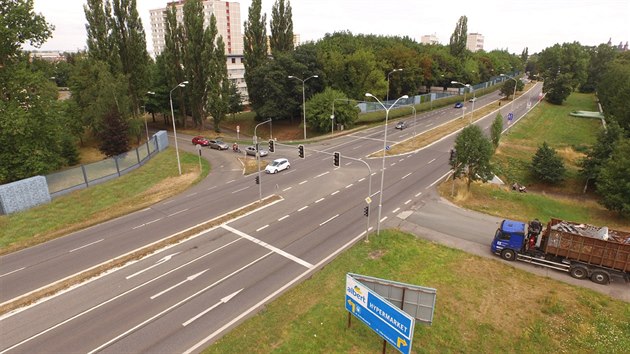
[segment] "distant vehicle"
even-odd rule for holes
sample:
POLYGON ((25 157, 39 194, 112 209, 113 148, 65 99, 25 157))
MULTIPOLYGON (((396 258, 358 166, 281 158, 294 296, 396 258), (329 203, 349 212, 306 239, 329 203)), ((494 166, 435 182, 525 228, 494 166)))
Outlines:
MULTIPOLYGON (((247 155, 256 156, 256 147, 254 146, 247 146, 245 150, 247 155)), ((266 150, 260 149, 258 150, 259 156, 263 157, 268 155, 268 151, 266 150)))
POLYGON ((192 138, 192 144, 195 145, 200 144, 198 145, 204 146, 208 146, 210 143, 208 139, 202 136, 196 136, 192 138))
POLYGON ((226 150, 229 148, 229 145, 226 143, 220 140, 209 140, 209 145, 208 145, 211 149, 226 150))
POLYGON ((265 171, 266 173, 273 174, 277 173, 283 170, 288 169, 290 168, 290 164, 288 160, 285 158, 279 158, 281 159, 276 159, 270 164, 266 166, 265 171))
POLYGON ((457 102, 454 106, 454 108, 461 108, 463 107, 463 103, 461 102, 457 102))
POLYGON ((395 129, 399 129, 404 130, 402 129, 407 128, 407 123, 405 121, 401 121, 396 124, 395 129))
POLYGON ((469 102, 474 102, 478 99, 475 97, 473 97, 469 99, 469 102))

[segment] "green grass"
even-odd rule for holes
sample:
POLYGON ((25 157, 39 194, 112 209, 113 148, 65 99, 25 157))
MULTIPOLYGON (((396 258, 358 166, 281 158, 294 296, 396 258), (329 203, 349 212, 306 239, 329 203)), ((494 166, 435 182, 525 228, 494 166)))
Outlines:
MULTIPOLYGON (((416 324, 412 349, 413 353, 535 353, 546 352, 605 353, 626 352, 630 344, 630 305, 582 288, 572 286, 515 269, 495 259, 487 259, 418 239, 411 235, 387 229, 378 237, 372 236, 369 243, 360 242, 310 278, 287 292, 255 316, 242 324, 205 350, 205 353, 375 353, 381 351, 383 340, 363 323, 353 317, 351 329, 347 327, 348 315, 344 308, 345 274, 351 272, 407 283, 436 288, 437 298, 433 326, 416 324)), ((388 344, 387 353, 398 352, 388 344)))
POLYGON ((56 198, 50 203, 23 212, 0 216, 0 254, 36 244, 98 223, 148 206, 157 201, 157 198, 164 198, 176 194, 205 177, 209 170, 209 164, 202 158, 203 174, 198 176, 199 164, 197 155, 186 153, 180 153, 183 176, 179 178, 175 150, 168 149, 156 156, 143 166, 119 178, 56 198))

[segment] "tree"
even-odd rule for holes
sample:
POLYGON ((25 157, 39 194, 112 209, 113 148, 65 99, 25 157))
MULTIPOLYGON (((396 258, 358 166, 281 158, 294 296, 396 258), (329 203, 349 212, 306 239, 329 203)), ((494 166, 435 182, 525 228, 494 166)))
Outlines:
POLYGON ((455 177, 465 176, 467 183, 467 189, 470 190, 470 186, 473 181, 479 180, 484 182, 490 180, 493 176, 490 160, 493 154, 493 149, 492 144, 483 134, 480 128, 475 125, 469 125, 462 130, 455 139, 455 148, 456 152, 455 157, 452 162, 455 177))
MULTIPOLYGON (((167 8, 166 13, 165 40, 164 61, 168 78, 166 92, 166 97, 170 98, 171 89, 185 80, 184 65, 184 43, 183 30, 178 24, 175 3, 167 8)), ((184 91, 180 89, 174 91, 177 99, 174 103, 179 109, 181 123, 185 128, 186 120, 186 111, 184 91)))
POLYGON ((588 69, 588 75, 585 84, 580 87, 580 92, 590 93, 595 91, 607 69, 608 65, 612 63, 617 54, 616 50, 611 46, 605 44, 601 44, 595 49, 589 50, 590 58, 588 69))
POLYGON ((237 85, 234 81, 230 80, 229 92, 228 113, 232 115, 233 119, 235 114, 241 112, 243 109, 243 101, 242 96, 239 90, 237 85))
POLYGON ((306 107, 307 117, 307 125, 311 128, 323 133, 331 131, 333 123, 342 125, 347 128, 352 127, 358 118, 358 114, 359 110, 356 106, 356 101, 348 99, 342 92, 327 87, 324 91, 314 95, 307 103, 306 107), (329 117, 334 113, 334 120, 329 117), (334 112, 332 111, 334 103, 334 112))
POLYGON ((273 55, 277 52, 285 52, 293 50, 294 46, 293 39, 293 30, 292 11, 290 1, 287 0, 286 7, 285 6, 284 0, 276 0, 272 8, 272 12, 270 24, 271 35, 270 40, 270 45, 273 55))
POLYGON ((33 0, 0 0, 0 70, 8 64, 9 60, 13 58, 20 52, 21 45, 28 42, 35 47, 40 47, 47 39, 51 37, 54 26, 46 22, 45 18, 39 14, 35 14, 33 10, 33 0))
POLYGON ((261 99, 262 92, 265 90, 265 87, 256 85, 260 80, 252 77, 253 73, 268 60, 267 49, 266 20, 266 15, 261 15, 261 4, 262 0, 253 0, 248 10, 248 20, 244 24, 244 55, 245 79, 248 89, 249 100, 252 106, 259 106, 265 103, 261 99))
POLYGON ((630 132, 630 109, 628 109, 630 100, 630 52, 624 52, 616 59, 608 65, 598 85, 598 97, 602 105, 605 114, 609 120, 615 120, 627 133, 630 132))
POLYGON ((108 112, 103 117, 103 125, 99 132, 100 143, 99 150, 109 157, 112 157, 127 152, 129 149, 128 124, 116 108, 112 106, 108 112))
POLYGON ((454 31, 450 38, 449 46, 451 55, 457 58, 463 58, 466 52, 467 30, 467 16, 461 16, 457 23, 454 31))
POLYGON ((525 47, 522 52, 520 58, 524 66, 526 62, 527 64, 528 56, 528 47, 525 47))
POLYGON ((589 183, 594 185, 599 179, 599 174, 602 166, 609 160, 614 148, 623 137, 623 132, 619 125, 615 121, 611 121, 606 127, 601 129, 598 135, 595 145, 590 148, 584 160, 580 162, 581 167, 580 174, 587 179, 585 190, 589 183))
POLYGON ((491 140, 495 150, 498 148, 500 141, 501 136, 503 129, 503 118, 499 111, 491 126, 491 140))
POLYGON ((183 52, 183 64, 185 68, 186 77, 189 83, 186 87, 186 94, 190 104, 193 121, 196 127, 201 128, 205 119, 205 108, 207 96, 207 87, 209 71, 210 59, 213 55, 214 43, 206 40, 205 35, 211 33, 213 42, 216 36, 216 24, 208 33, 204 29, 204 9, 201 0, 191 0, 185 2, 183 8, 184 13, 183 32, 184 43, 182 44, 183 52), (210 49, 205 47, 210 45, 210 49), (213 34, 210 32, 214 30, 213 34))
POLYGON ((119 63, 115 54, 115 42, 111 35, 111 5, 109 0, 87 0, 87 4, 83 5, 85 15, 87 22, 86 26, 88 55, 95 60, 99 60, 108 64, 112 73, 119 71, 119 63))
POLYGON ((566 171, 562 158, 558 155, 554 149, 549 146, 545 141, 543 145, 539 147, 532 160, 531 168, 532 174, 537 180, 547 183, 556 184, 564 180, 566 171))
POLYGON ((558 73, 550 75, 548 73, 543 84, 543 92, 546 92, 546 100, 553 104, 561 105, 571 93, 572 89, 570 85, 570 74, 563 73, 557 72, 558 73))
POLYGON ((211 114, 213 118, 215 132, 220 132, 220 124, 223 120, 225 116, 229 111, 230 95, 230 81, 228 77, 224 43, 221 36, 216 42, 216 47, 214 47, 214 38, 217 32, 216 25, 216 21, 213 14, 210 25, 206 32, 206 49, 209 53, 206 54, 209 60, 209 71, 208 80, 206 88, 208 95, 207 109, 211 114))
POLYGON ((501 87, 500 92, 507 97, 512 96, 514 93, 514 87, 516 83, 516 91, 523 91, 524 89, 524 83, 520 80, 514 80, 508 79, 510 80, 505 81, 503 85, 501 87))
POLYGON ((630 171, 630 140, 623 140, 615 147, 609 160, 602 165, 597 183, 597 189, 602 197, 601 203, 608 209, 617 212, 621 215, 630 216, 630 174, 627 172, 630 171))
POLYGON ((538 63, 539 69, 544 80, 543 91, 547 93, 546 99, 553 104, 561 104, 569 96, 571 92, 579 88, 582 84, 586 83, 589 55, 579 43, 575 42, 561 45, 557 44, 552 47, 547 48, 540 53, 538 63))

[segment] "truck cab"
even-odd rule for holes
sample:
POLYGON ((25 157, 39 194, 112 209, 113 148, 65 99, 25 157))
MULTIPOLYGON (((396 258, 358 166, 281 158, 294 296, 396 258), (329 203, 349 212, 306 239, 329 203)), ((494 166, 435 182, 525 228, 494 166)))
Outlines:
POLYGON ((503 220, 496 232, 491 247, 491 251, 506 260, 515 260, 518 254, 524 251, 527 240, 526 231, 526 224, 522 222, 510 220, 503 220))

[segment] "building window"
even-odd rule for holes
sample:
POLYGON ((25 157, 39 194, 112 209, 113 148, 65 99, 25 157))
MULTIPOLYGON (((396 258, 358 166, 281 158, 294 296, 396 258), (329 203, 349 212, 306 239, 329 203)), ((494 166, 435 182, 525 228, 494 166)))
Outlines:
POLYGON ((240 62, 243 63, 244 63, 244 58, 240 58, 240 62))
POLYGON ((236 63, 236 59, 235 58, 231 58, 231 61, 234 65, 236 63))

